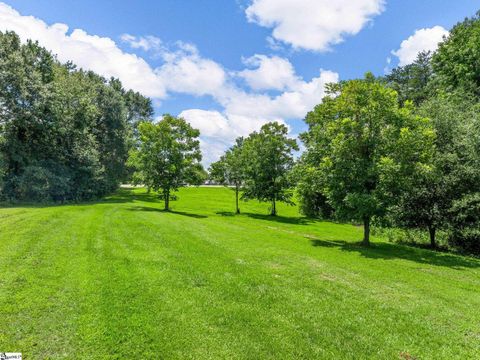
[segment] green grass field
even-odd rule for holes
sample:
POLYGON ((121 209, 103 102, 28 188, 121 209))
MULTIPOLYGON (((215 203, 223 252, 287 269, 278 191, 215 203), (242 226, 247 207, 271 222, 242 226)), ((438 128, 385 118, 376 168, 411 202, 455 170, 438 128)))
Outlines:
POLYGON ((234 203, 233 192, 223 188, 188 188, 180 191, 170 213, 162 212, 163 204, 143 190, 122 190, 116 195, 99 202, 76 205, 36 207, 23 206, 0 208, 0 351, 22 352, 25 359, 158 359, 165 358, 188 359, 226 358, 243 359, 413 359, 480 359, 480 261, 459 256, 386 243, 376 237, 370 250, 356 245, 363 235, 360 227, 313 221, 299 216, 295 207, 280 206, 278 218, 266 217, 268 204, 242 203, 242 216, 233 215, 234 203))

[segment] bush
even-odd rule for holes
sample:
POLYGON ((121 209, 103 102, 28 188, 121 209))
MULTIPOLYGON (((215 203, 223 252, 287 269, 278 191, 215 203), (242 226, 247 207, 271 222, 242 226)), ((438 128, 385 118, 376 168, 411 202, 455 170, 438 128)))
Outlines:
MULTIPOLYGON (((382 237, 388 241, 388 242, 423 247, 430 247, 430 240, 428 232, 426 229, 416 228, 409 228, 391 227, 387 226, 385 227, 376 225, 372 229, 372 235, 382 237)), ((447 231, 438 231, 437 236, 437 243, 438 247, 444 249, 447 247, 448 235, 447 231)))
POLYGON ((480 193, 475 193, 464 196, 461 200, 455 201, 451 210, 451 234, 449 238, 449 244, 462 252, 473 254, 480 254, 480 193))
POLYGON ((333 208, 328 204, 327 199, 323 194, 316 192, 311 192, 304 188, 303 191, 299 191, 299 204, 300 212, 305 216, 323 219, 331 219, 333 216, 333 208))
POLYGON ((67 172, 63 169, 55 171, 44 164, 27 166, 22 174, 14 179, 13 180, 16 184, 16 194, 15 198, 19 200, 25 200, 37 202, 65 201, 68 195, 71 191, 70 184, 70 179, 67 172))

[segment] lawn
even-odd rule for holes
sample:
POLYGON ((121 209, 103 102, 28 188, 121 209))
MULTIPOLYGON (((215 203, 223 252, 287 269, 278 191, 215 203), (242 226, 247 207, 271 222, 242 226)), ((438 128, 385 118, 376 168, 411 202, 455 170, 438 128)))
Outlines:
POLYGON ((0 351, 22 352, 25 359, 161 359, 226 359, 293 359, 471 359, 480 357, 480 260, 387 243, 377 237, 369 250, 357 245, 362 236, 361 227, 309 220, 300 216, 295 207, 280 206, 278 218, 267 217, 268 205, 254 202, 241 203, 243 215, 234 215, 234 192, 223 188, 188 188, 180 191, 170 213, 162 211, 163 203, 141 189, 125 189, 99 202, 61 206, 17 206, 0 208, 0 351))

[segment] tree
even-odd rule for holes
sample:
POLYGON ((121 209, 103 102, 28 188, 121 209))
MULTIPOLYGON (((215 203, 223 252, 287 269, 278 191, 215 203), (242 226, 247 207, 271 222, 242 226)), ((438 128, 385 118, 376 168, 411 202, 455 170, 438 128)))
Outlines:
POLYGON ((463 94, 439 94, 423 103, 416 112, 421 115, 430 117, 435 134, 435 146, 431 164, 432 171, 417 177, 413 179, 412 186, 400 196, 400 202, 394 209, 393 215, 398 225, 410 227, 424 227, 428 229, 431 248, 437 247, 436 236, 437 230, 448 228, 451 220, 451 207, 466 194, 480 191, 480 165, 478 148, 480 147, 480 114, 477 104, 463 94))
POLYGON ((459 89, 465 92, 469 92, 475 94, 478 98, 480 95, 480 68, 479 64, 480 54, 480 10, 476 15, 457 24, 451 29, 449 35, 439 46, 438 50, 433 56, 432 63, 438 82, 442 88, 448 91, 459 89))
POLYGON ((139 124, 140 144, 139 150, 135 155, 138 176, 142 179, 144 184, 155 191, 161 191, 165 204, 165 210, 169 211, 169 202, 171 193, 186 184, 197 184, 201 181, 199 177, 202 168, 200 162, 202 158, 199 145, 199 130, 192 128, 183 118, 177 118, 167 114, 156 124, 145 122, 139 124))
POLYGON ((239 200, 239 194, 245 179, 245 159, 243 158, 242 149, 244 139, 241 137, 236 139, 236 143, 216 162, 212 163, 209 170, 210 174, 210 177, 221 184, 228 186, 233 186, 235 193, 236 213, 240 215, 239 200))
POLYGON ((417 106, 430 97, 432 90, 430 85, 430 81, 433 76, 433 71, 431 63, 432 56, 431 52, 420 52, 414 62, 405 66, 394 68, 391 73, 385 76, 385 80, 388 86, 397 91, 400 105, 402 106, 408 100, 412 101, 417 106))
POLYGON ((289 173, 294 163, 292 151, 298 151, 298 146, 295 139, 287 138, 288 128, 284 125, 275 122, 271 122, 262 126, 260 132, 254 132, 247 137, 243 144, 243 151, 245 162, 245 176, 244 191, 242 197, 244 199, 254 199, 271 203, 271 215, 277 215, 276 202, 280 201, 289 204, 293 204, 292 199, 292 192, 291 188, 292 184, 289 177, 289 173))
POLYGON ((434 136, 428 119, 413 115, 411 103, 407 102, 405 108, 399 108, 397 92, 378 83, 369 73, 365 79, 348 81, 340 84, 331 84, 328 89, 328 96, 307 115, 306 121, 310 129, 301 136, 307 149, 307 158, 311 167, 316 167, 321 178, 320 182, 330 203, 335 210, 335 216, 341 219, 362 221, 364 226, 363 245, 369 245, 371 220, 375 217, 381 218, 403 190, 409 186, 409 178, 420 172, 428 172, 433 147, 432 143, 434 136))
POLYGON ((139 93, 132 90, 129 90, 123 94, 125 101, 127 109, 127 118, 129 125, 130 123, 135 130, 140 122, 151 121, 154 114, 154 111, 152 106, 152 102, 150 98, 145 97, 139 93))

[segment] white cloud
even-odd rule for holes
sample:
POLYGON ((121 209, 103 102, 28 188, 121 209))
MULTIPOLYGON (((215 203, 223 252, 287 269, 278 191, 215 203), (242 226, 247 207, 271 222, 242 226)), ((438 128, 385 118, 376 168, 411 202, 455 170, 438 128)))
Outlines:
POLYGON ((416 30, 414 34, 402 42, 399 49, 391 53, 399 58, 399 66, 404 66, 413 62, 414 62, 418 54, 423 51, 435 51, 445 35, 446 36, 450 33, 441 26, 433 26, 435 27, 416 30))
POLYGON ((274 119, 296 119, 303 118, 316 104, 320 103, 325 94, 325 84, 333 82, 337 82, 339 78, 338 74, 331 71, 321 70, 319 76, 314 78, 308 82, 300 79, 296 83, 290 90, 273 97, 263 94, 253 94, 235 89, 225 92, 226 96, 219 98, 219 102, 225 107, 227 113, 232 114, 262 118, 269 120, 274 119))
POLYGON ((186 43, 178 42, 179 51, 173 52, 164 52, 163 57, 167 62, 155 70, 156 74, 164 83, 167 88, 171 91, 190 94, 199 96, 204 95, 213 95, 223 87, 226 81, 226 75, 222 66, 212 60, 201 57, 194 45, 186 43))
MULTIPOLYGON (((199 129, 201 133, 201 139, 200 144, 203 156, 203 163, 207 165, 219 159, 226 149, 231 146, 235 139, 240 136, 245 136, 256 130, 259 130, 261 126, 270 120, 249 116, 245 116, 223 113, 216 111, 196 109, 190 109, 182 112, 178 115, 189 122, 195 128, 199 129)), ((278 122, 282 123, 288 126, 282 119, 272 119, 278 122)))
POLYGON ((246 15, 248 20, 261 26, 273 29, 272 35, 274 39, 291 45, 295 48, 299 48, 316 51, 326 51, 333 45, 342 42, 345 36, 357 34, 373 17, 381 13, 384 9, 385 0, 261 0, 253 0, 252 4, 246 9, 246 15))
POLYGON ((244 60, 244 64, 255 69, 246 69, 238 73, 238 76, 244 79, 250 87, 255 90, 283 90, 292 88, 298 83, 299 79, 295 72, 292 64, 286 59, 276 56, 269 57, 264 55, 259 55, 257 54, 244 60))
POLYGON ((194 109, 190 109, 182 112, 178 115, 189 122, 194 128, 201 130, 201 134, 204 136, 213 138, 226 139, 230 140, 235 137, 235 133, 227 118, 217 111, 194 109))
POLYGON ((137 49, 143 49, 144 51, 157 50, 161 48, 162 44, 161 40, 157 37, 149 35, 150 36, 139 37, 128 34, 124 34, 119 38, 123 41, 129 44, 132 48, 137 49))

